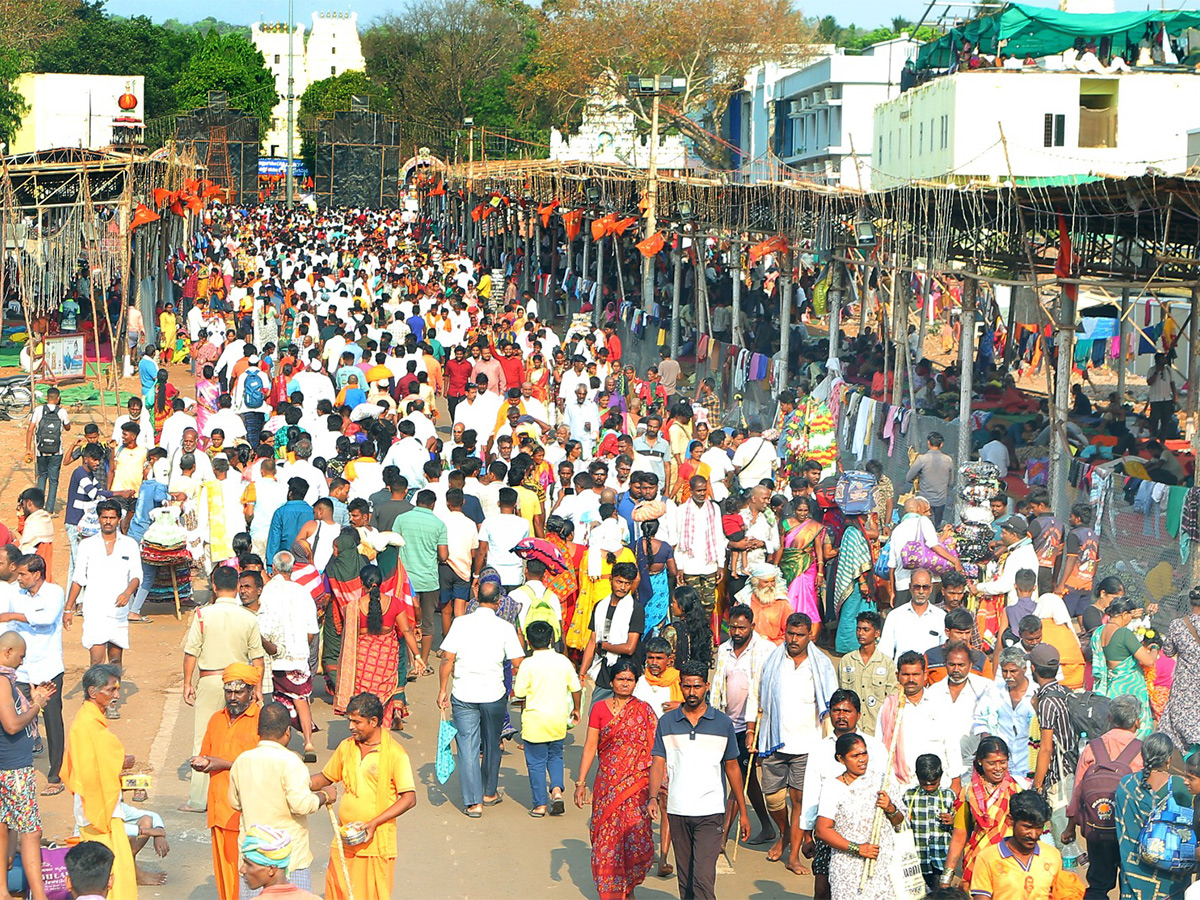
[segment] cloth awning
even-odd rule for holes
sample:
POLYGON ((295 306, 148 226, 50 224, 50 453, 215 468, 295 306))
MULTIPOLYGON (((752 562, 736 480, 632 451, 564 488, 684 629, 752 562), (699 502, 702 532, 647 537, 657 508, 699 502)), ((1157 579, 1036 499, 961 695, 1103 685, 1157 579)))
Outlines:
POLYGON ((1061 53, 1071 47, 1078 38, 1099 41, 1105 37, 1111 38, 1114 47, 1123 50, 1127 43, 1137 46, 1150 26, 1152 38, 1158 35, 1160 23, 1165 23, 1167 32, 1174 36, 1188 28, 1200 26, 1200 11, 1144 11, 1103 14, 1079 14, 1011 2, 998 11, 969 21, 921 47, 916 58, 917 69, 949 68, 964 40, 978 46, 983 53, 996 54, 998 41, 1005 40, 1004 51, 1007 56, 1039 57, 1061 53))

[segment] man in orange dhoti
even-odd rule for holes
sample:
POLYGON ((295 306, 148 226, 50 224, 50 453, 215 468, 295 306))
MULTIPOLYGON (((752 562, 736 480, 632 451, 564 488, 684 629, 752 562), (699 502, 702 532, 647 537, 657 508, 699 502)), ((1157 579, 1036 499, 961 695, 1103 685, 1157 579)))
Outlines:
POLYGON ((254 701, 256 689, 261 680, 262 670, 252 665, 235 663, 224 668, 222 676, 226 707, 211 717, 203 738, 199 755, 188 760, 193 770, 209 775, 207 802, 207 820, 211 831, 215 882, 219 900, 237 900, 239 893, 239 814, 229 803, 229 771, 238 755, 258 745, 258 720, 262 705, 254 701))
POLYGON ((123 900, 137 900, 136 872, 131 846, 118 810, 121 794, 121 772, 133 765, 133 758, 125 755, 122 743, 108 728, 104 710, 118 699, 120 691, 120 671, 117 667, 103 664, 91 666, 82 677, 85 700, 68 733, 61 773, 67 788, 81 801, 83 822, 79 823, 81 840, 101 842, 113 852, 112 885, 108 897, 123 900))
POLYGON ((339 805, 339 821, 342 828, 352 822, 365 823, 365 840, 356 844, 342 844, 350 884, 348 887, 336 845, 332 848, 326 876, 325 900, 348 900, 351 886, 355 899, 391 897, 397 852, 396 818, 416 805, 415 782, 407 753, 387 732, 382 724, 384 717, 383 706, 378 697, 369 693, 360 693, 351 698, 346 708, 351 737, 343 741, 321 773, 312 776, 311 788, 315 791, 339 782, 343 783, 345 792, 339 805))

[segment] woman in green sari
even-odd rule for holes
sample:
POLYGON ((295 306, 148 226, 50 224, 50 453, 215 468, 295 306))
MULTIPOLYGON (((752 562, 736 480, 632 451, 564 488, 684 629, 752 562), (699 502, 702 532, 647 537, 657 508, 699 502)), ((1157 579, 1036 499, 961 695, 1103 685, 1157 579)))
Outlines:
POLYGON ((1141 723, 1137 736, 1143 739, 1154 730, 1154 718, 1151 708, 1146 678, 1142 666, 1154 666, 1158 651, 1146 648, 1128 627, 1138 603, 1132 597, 1122 596, 1113 599, 1107 610, 1107 622, 1094 631, 1091 642, 1095 691, 1110 698, 1123 694, 1130 694, 1137 698, 1142 708, 1141 723))
POLYGON ((1158 731, 1145 738, 1142 747, 1143 769, 1122 778, 1115 792, 1116 817, 1115 821, 1119 852, 1118 856, 1120 897, 1124 900, 1182 900, 1192 878, 1192 872, 1170 873, 1157 869, 1143 862, 1140 844, 1141 832, 1155 810, 1170 795, 1178 805, 1189 809, 1192 799, 1182 778, 1169 774, 1168 768, 1175 749, 1169 737, 1158 731))
POLYGON ((788 597, 794 612, 806 613, 816 627, 822 621, 819 598, 824 577, 826 528, 813 516, 815 503, 806 498, 799 498, 784 505, 781 515, 781 553, 779 563, 781 573, 788 586, 788 597))
POLYGON ((873 598, 873 564, 866 516, 846 516, 844 529, 837 554, 833 562, 833 594, 834 612, 838 619, 835 648, 838 653, 847 653, 859 647, 856 632, 858 615, 865 611, 878 611, 873 598))

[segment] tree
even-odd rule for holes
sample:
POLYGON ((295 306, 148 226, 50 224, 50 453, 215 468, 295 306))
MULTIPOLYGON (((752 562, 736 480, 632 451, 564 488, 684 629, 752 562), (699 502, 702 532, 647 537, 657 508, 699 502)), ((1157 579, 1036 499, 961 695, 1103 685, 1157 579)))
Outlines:
POLYGON ((196 35, 171 32, 155 24, 147 17, 118 18, 105 15, 98 4, 87 9, 65 34, 42 45, 34 55, 34 71, 108 75, 143 75, 145 86, 145 115, 147 119, 170 115, 179 110, 174 85, 199 44, 199 39, 196 35))
MULTIPOLYGON (((16 52, 18 60, 26 61, 36 48, 46 42, 57 38, 69 30, 85 7, 81 0, 0 0, 0 50, 16 52)), ((98 8, 90 6, 86 9, 98 8)))
POLYGON ((176 100, 182 109, 207 107, 209 90, 222 90, 228 92, 229 104, 259 118, 265 128, 269 125, 273 109, 279 100, 274 77, 266 67, 262 53, 247 39, 239 34, 220 35, 210 31, 201 41, 198 49, 180 73, 175 89, 176 100))
POLYGON ((246 26, 233 24, 219 20, 212 16, 208 16, 204 19, 196 22, 182 22, 174 17, 163 21, 163 27, 170 31, 194 33, 201 35, 207 35, 211 30, 219 34, 237 33, 249 39, 252 33, 250 28, 246 26))
POLYGON ((297 120, 301 138, 300 154, 311 172, 315 170, 315 148, 314 144, 315 130, 318 117, 336 112, 350 109, 352 95, 366 95, 369 99, 371 112, 389 112, 393 110, 390 94, 386 87, 371 80, 364 72, 351 70, 339 75, 311 83, 301 95, 297 120))
POLYGON ((713 3, 708 0, 561 0, 542 6, 539 42, 529 70, 518 82, 529 104, 551 104, 557 121, 567 123, 577 119, 584 103, 597 94, 624 98, 638 121, 649 126, 651 100, 627 92, 627 76, 661 74, 688 79, 685 93, 664 100, 662 127, 675 126, 688 136, 701 156, 716 164, 727 164, 728 153, 715 135, 720 133, 730 94, 741 89, 746 72, 767 61, 784 62, 801 58, 815 31, 791 5, 791 0, 746 0, 740 3, 713 3))
POLYGON ((420 0, 401 15, 386 17, 364 35, 363 43, 368 75, 388 88, 397 107, 408 117, 447 130, 458 130, 466 116, 478 116, 480 124, 490 128, 517 127, 527 121, 512 101, 512 82, 519 67, 527 60, 530 46, 536 39, 536 21, 523 2, 500 3, 487 0, 420 0))
POLYGON ((22 71, 20 52, 12 49, 0 50, 0 143, 7 145, 20 126, 23 117, 29 110, 28 105, 23 96, 11 87, 22 71))

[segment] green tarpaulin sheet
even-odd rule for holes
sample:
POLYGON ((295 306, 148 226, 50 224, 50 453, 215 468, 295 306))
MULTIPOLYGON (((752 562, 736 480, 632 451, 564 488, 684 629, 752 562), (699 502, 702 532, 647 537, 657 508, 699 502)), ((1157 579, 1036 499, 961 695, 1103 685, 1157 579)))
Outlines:
POLYGON ((983 53, 996 54, 998 41, 1005 40, 1005 56, 1036 57, 1059 54, 1071 47, 1077 38, 1099 41, 1110 36, 1115 50, 1123 52, 1126 44, 1138 45, 1150 25, 1152 35, 1157 36, 1160 23, 1165 23, 1168 34, 1175 36, 1187 28, 1200 26, 1200 11, 1150 11, 1103 14, 1079 14, 1015 3, 1010 3, 997 12, 977 18, 922 46, 916 59, 917 69, 949 68, 964 40, 978 46, 983 53))

